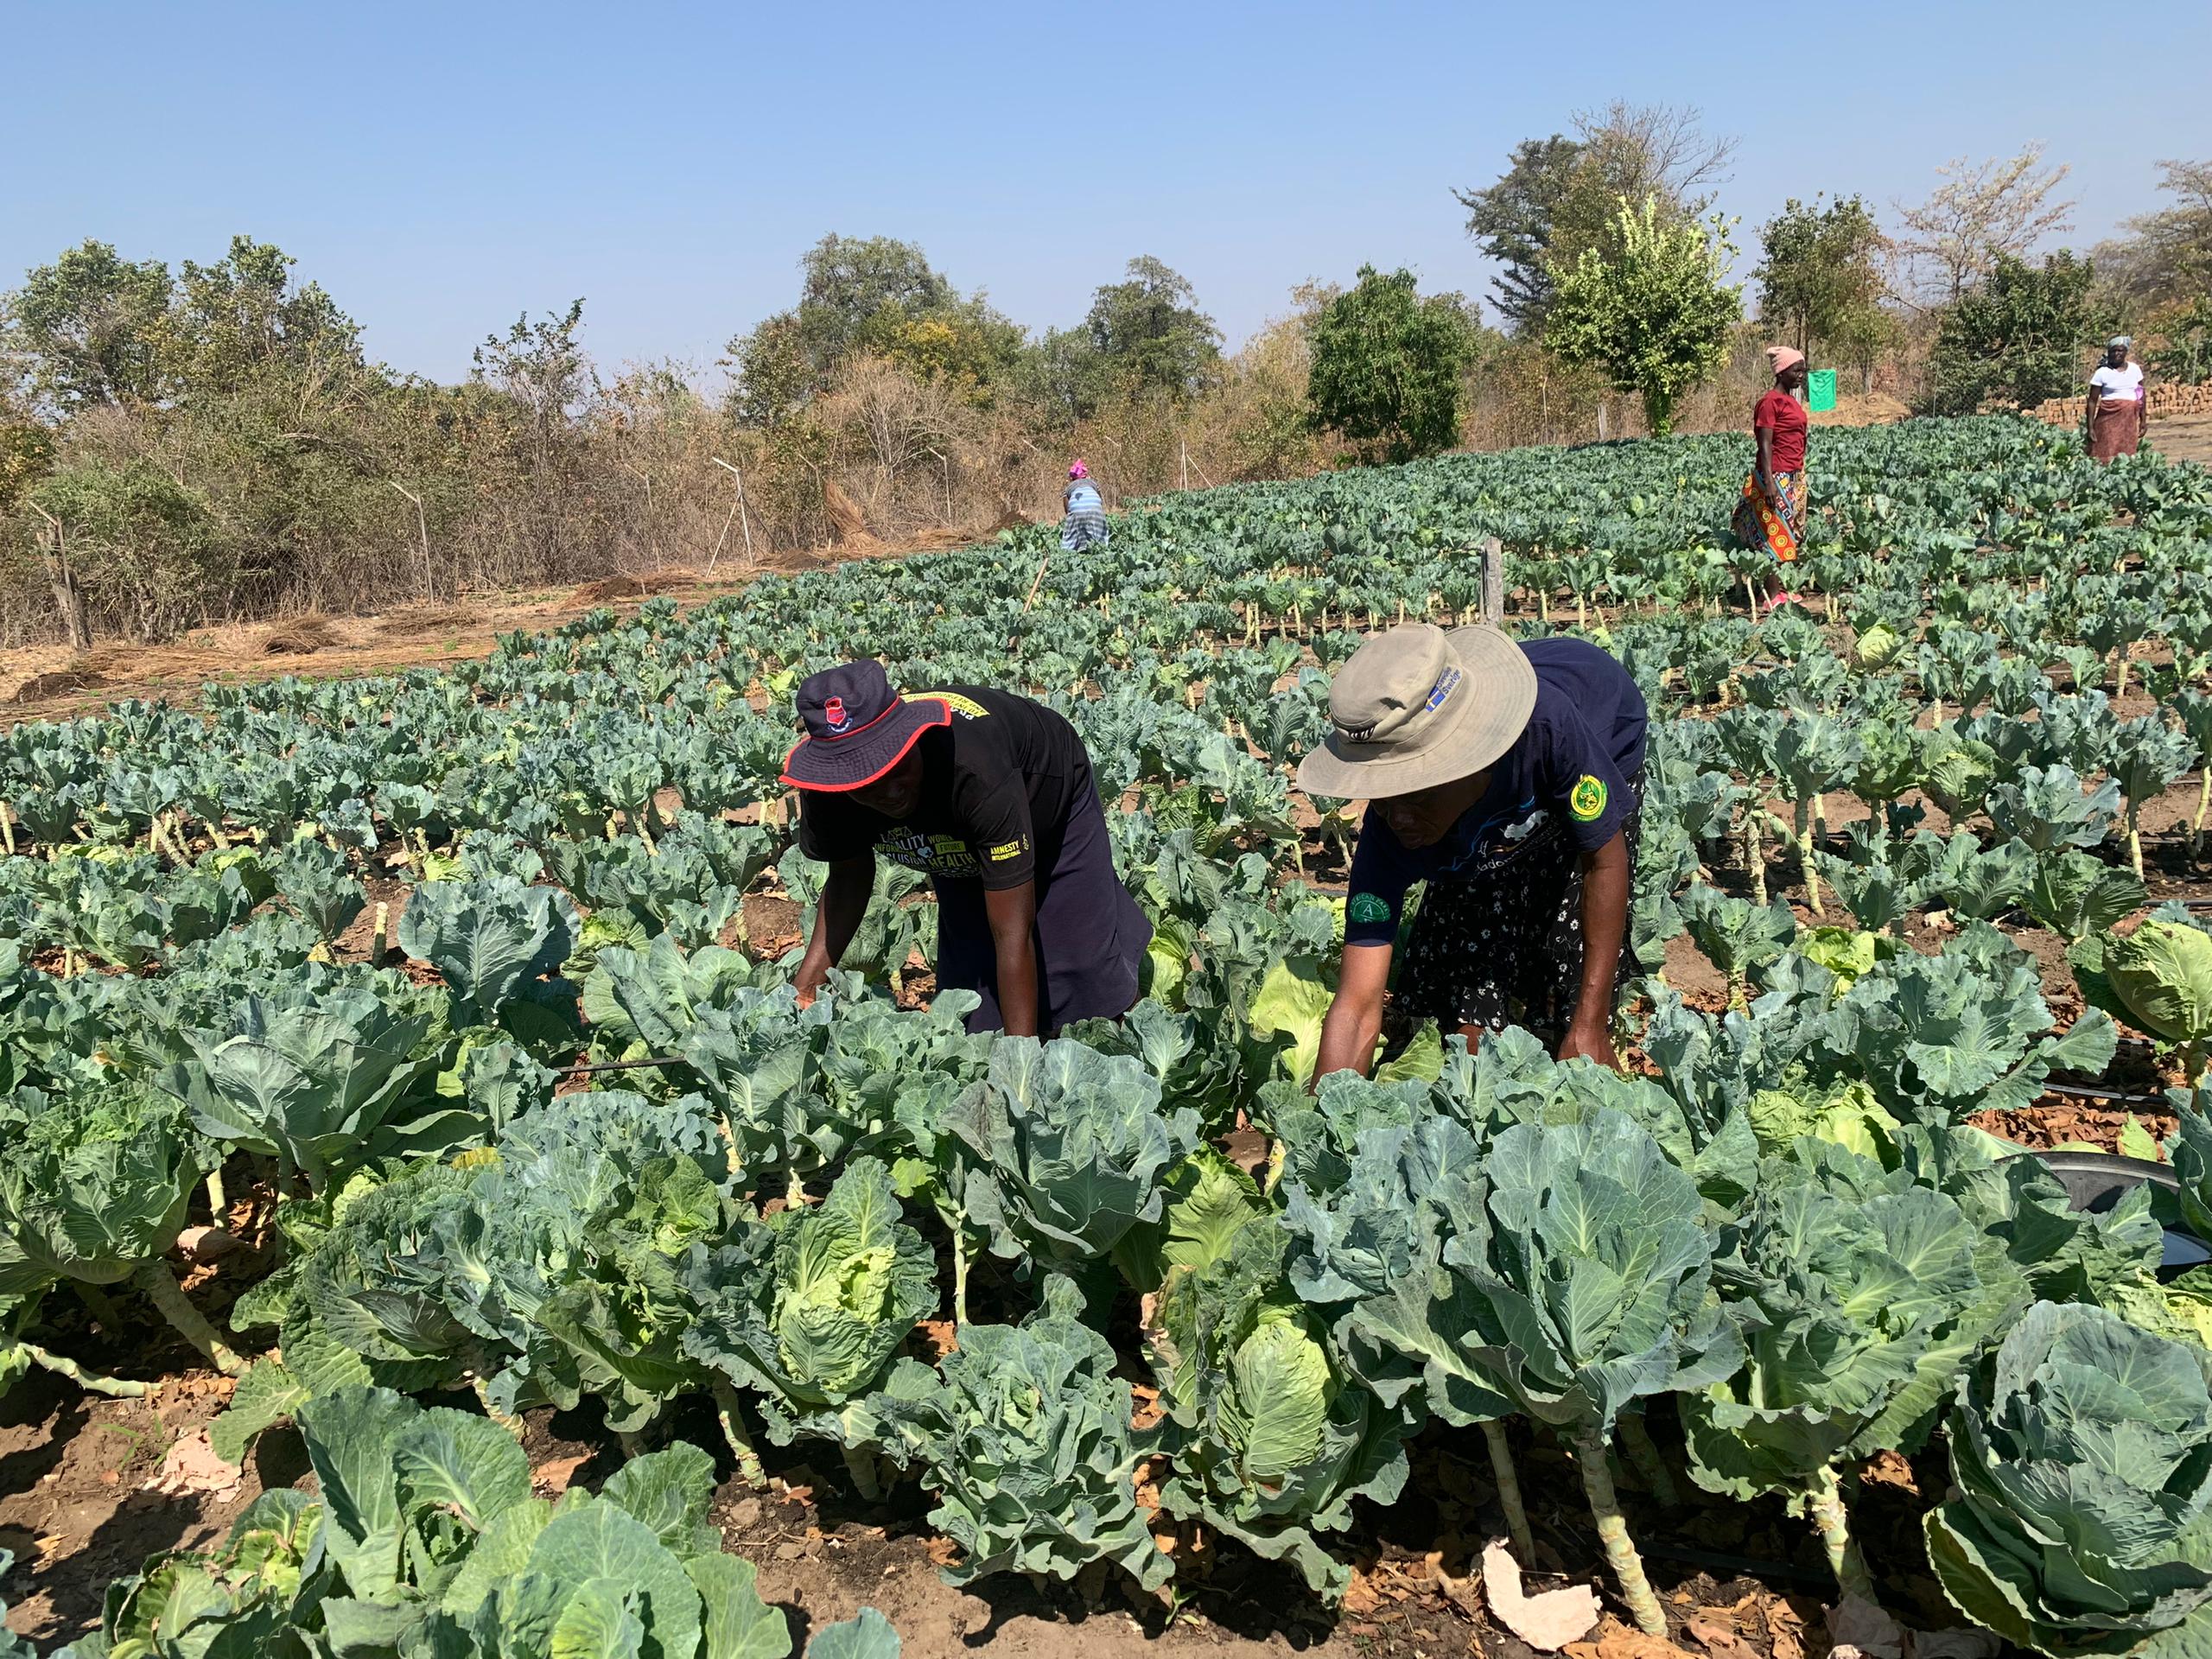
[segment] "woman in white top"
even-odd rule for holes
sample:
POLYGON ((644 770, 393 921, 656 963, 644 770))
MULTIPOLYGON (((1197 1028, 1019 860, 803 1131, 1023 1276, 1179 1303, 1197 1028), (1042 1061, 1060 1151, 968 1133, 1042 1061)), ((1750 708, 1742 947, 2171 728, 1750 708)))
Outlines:
POLYGON ((2120 335, 2108 341, 2103 362, 2091 375, 2085 415, 2085 429, 2089 453, 2097 461, 2108 462, 2119 454, 2135 454, 2144 429, 2146 409, 2143 372, 2140 365, 2129 360, 2132 339, 2120 335))

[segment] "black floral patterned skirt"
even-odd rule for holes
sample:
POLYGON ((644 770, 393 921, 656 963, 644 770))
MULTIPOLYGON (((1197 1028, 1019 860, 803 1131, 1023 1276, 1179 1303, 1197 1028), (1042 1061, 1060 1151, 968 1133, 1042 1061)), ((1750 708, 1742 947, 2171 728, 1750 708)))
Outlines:
MULTIPOLYGON (((1433 1020, 1448 1033, 1467 1026, 1495 1031, 1518 1025, 1554 1045, 1571 1024, 1580 996, 1585 957, 1582 915, 1584 880, 1580 855, 1560 823, 1542 825, 1521 849, 1493 870, 1463 878, 1441 878, 1427 883, 1408 938, 1388 1020, 1395 1037, 1433 1020)), ((1622 824, 1631 875, 1636 863, 1645 776, 1641 772, 1629 782, 1637 804, 1622 824)), ((1620 961, 1615 974, 1616 1004, 1635 971, 1624 924, 1620 961)))

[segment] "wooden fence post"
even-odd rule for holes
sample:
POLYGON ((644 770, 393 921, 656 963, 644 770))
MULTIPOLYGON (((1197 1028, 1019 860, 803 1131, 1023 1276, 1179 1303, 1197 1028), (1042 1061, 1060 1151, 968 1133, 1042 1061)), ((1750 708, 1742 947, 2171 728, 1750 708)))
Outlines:
POLYGON ((1482 573, 1482 620, 1487 626, 1502 626, 1504 614, 1503 586, 1503 563, 1501 541, 1497 537, 1484 538, 1480 550, 1482 573))

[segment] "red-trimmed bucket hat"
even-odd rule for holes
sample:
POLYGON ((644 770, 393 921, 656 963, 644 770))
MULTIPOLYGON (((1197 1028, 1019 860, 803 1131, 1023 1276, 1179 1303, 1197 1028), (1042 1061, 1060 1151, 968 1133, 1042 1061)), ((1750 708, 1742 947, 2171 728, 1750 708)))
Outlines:
POLYGON ((893 691, 880 662, 867 658, 816 673, 801 683, 795 697, 796 709, 808 734, 786 755, 780 781, 793 788, 836 792, 859 789, 880 779, 902 760, 925 730, 950 724, 951 709, 942 699, 906 699, 893 691))

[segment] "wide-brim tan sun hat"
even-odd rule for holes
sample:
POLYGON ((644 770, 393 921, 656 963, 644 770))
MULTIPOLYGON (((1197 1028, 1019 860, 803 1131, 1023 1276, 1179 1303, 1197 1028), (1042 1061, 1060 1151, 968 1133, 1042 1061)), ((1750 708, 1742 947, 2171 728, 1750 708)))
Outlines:
POLYGON ((1509 751, 1525 730, 1536 699, 1536 676, 1527 657, 1512 639, 1492 626, 1471 626, 1448 632, 1430 625, 1411 623, 1368 639, 1340 669, 1330 690, 1331 734, 1299 766, 1298 784, 1307 794, 1351 799, 1386 798, 1453 782, 1485 769, 1509 751))

